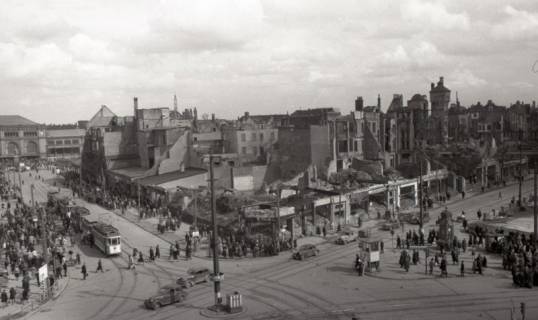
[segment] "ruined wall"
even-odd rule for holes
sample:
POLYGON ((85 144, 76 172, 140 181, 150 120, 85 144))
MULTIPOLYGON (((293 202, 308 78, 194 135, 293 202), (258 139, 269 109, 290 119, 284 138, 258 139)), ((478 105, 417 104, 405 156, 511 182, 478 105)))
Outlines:
MULTIPOLYGON (((333 159, 332 144, 330 139, 329 130, 329 126, 311 125, 309 131, 310 129, 310 138, 309 140, 311 145, 310 154, 311 164, 315 165, 318 169, 318 171, 321 175, 322 178, 327 178, 327 170, 330 166, 333 159)), ((336 170, 336 164, 334 164, 334 170, 336 170)), ((308 140, 304 140, 306 141, 302 143, 308 143, 308 140)))
POLYGON ((275 155, 274 159, 280 168, 281 179, 284 180, 295 176, 304 171, 309 166, 312 161, 312 152, 310 140, 310 129, 283 128, 279 130, 278 141, 278 149, 275 155))
MULTIPOLYGON (((180 170, 182 166, 186 168, 190 166, 189 157, 189 137, 190 131, 186 131, 177 138, 175 142, 172 146, 168 148, 168 152, 160 155, 161 159, 155 161, 158 167, 158 174, 162 174, 166 173, 180 170)), ((176 135, 171 135, 172 137, 176 135)))

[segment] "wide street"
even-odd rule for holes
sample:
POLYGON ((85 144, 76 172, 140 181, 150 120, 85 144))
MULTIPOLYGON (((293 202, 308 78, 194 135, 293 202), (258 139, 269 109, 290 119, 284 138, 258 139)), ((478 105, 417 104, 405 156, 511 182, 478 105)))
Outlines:
MULTIPOLYGON (((223 295, 237 291, 242 294, 245 312, 230 318, 237 319, 350 319, 354 315, 361 319, 510 319, 510 309, 513 305, 519 314, 519 302, 526 302, 527 319, 538 319, 538 289, 513 288, 510 273, 501 269, 499 256, 488 255, 488 267, 482 276, 470 274, 459 278, 459 266, 449 265, 449 278, 440 278, 438 268, 434 277, 424 274, 424 264, 413 266, 408 274, 397 265, 399 252, 392 250, 390 233, 375 230, 375 235, 385 240, 385 252, 382 256, 381 272, 358 277, 352 268, 357 248, 356 242, 341 247, 327 242, 319 243, 320 255, 304 261, 293 261, 289 252, 276 257, 221 260, 221 268, 225 276, 222 286, 223 295)), ((93 216, 118 228, 122 237, 124 253, 120 257, 106 258, 96 249, 82 246, 80 251, 90 273, 87 280, 83 280, 79 267, 69 269, 70 281, 64 293, 57 299, 46 304, 40 312, 30 315, 30 319, 42 320, 49 319, 95 320, 104 319, 136 320, 149 319, 206 319, 200 312, 213 303, 214 298, 212 284, 201 284, 190 289, 186 303, 164 307, 158 311, 145 310, 143 300, 155 293, 163 285, 174 282, 177 277, 191 266, 204 266, 212 269, 212 261, 207 258, 173 261, 168 260, 168 243, 117 215, 100 207, 77 199, 77 204, 86 206, 93 216), (160 245, 162 258, 153 263, 138 264, 135 271, 127 269, 127 254, 135 247, 147 254, 149 246, 160 245), (94 273, 99 258, 103 261, 105 273, 94 273)), ((464 209, 470 221, 476 219, 476 210, 488 211, 506 204, 513 195, 517 195, 517 184, 503 188, 503 199, 499 199, 497 190, 451 203, 448 208, 458 215, 464 209)), ((35 197, 37 201, 44 201, 48 187, 32 178, 25 171, 22 175, 25 200, 29 199, 31 182, 36 184, 35 197)), ((432 218, 426 229, 433 226, 441 208, 431 211, 432 218)), ((522 189, 526 197, 531 192, 532 182, 526 181, 522 189)), ((469 250, 462 257, 470 271, 471 255, 469 250)), ((41 171, 42 175, 50 178, 50 172, 41 171)))

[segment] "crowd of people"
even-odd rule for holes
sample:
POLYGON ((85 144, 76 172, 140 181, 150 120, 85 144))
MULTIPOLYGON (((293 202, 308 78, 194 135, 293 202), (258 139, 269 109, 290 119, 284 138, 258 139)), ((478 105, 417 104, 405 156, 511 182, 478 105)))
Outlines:
MULTIPOLYGON (((288 250, 296 247, 296 243, 289 238, 282 237, 276 241, 267 233, 261 233, 247 236, 242 227, 238 230, 219 227, 219 236, 217 240, 217 254, 222 258, 260 257, 274 255, 283 250, 288 250)), ((86 196, 87 200, 95 202, 111 210, 121 210, 122 215, 130 208, 138 208, 138 199, 128 198, 128 192, 118 187, 104 192, 100 187, 85 184, 81 187, 78 172, 71 169, 61 173, 65 180, 64 184, 73 190, 75 196, 79 191, 81 196, 91 194, 91 196, 86 196)), ((153 201, 141 196, 140 201, 139 219, 154 218, 159 218, 156 228, 159 233, 178 230, 181 225, 183 216, 181 210, 171 210, 160 196, 153 201)), ((196 251, 201 239, 207 239, 209 243, 208 248, 208 255, 212 255, 212 244, 209 240, 211 228, 205 221, 199 220, 196 230, 200 236, 192 237, 192 230, 186 236, 197 241, 185 241, 185 252, 192 253, 196 251)), ((172 257, 181 255, 178 248, 173 250, 172 257)), ((324 227, 324 234, 327 234, 324 227)), ((132 256, 135 261, 136 256, 132 256)))
MULTIPOLYGON (((29 299, 30 280, 35 279, 38 286, 44 280, 39 278, 38 269, 45 263, 45 253, 49 258, 51 271, 47 279, 49 286, 53 287, 55 280, 67 275, 66 255, 66 249, 64 245, 65 230, 57 225, 61 225, 62 217, 49 208, 32 207, 23 203, 18 183, 12 182, 4 175, 0 180, 0 193, 2 197, 0 227, 0 247, 2 264, 8 276, 12 275, 16 281, 21 281, 22 293, 17 294, 17 289, 13 287, 9 289, 9 301, 13 301, 19 297, 21 302, 29 299), (46 241, 42 240, 46 234, 46 241), (47 214, 42 215, 45 209, 47 214)), ((43 179, 35 173, 32 178, 37 179, 43 179)), ((37 164, 31 167, 37 169, 37 164)), ((44 163, 39 167, 45 167, 44 163)))

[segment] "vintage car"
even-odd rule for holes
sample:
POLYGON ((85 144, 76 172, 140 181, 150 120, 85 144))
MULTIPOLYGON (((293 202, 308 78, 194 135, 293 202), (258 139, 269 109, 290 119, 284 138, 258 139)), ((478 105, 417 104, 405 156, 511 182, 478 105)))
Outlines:
POLYGON ((201 267, 197 268, 191 268, 187 270, 187 274, 182 276, 177 279, 176 283, 184 288, 188 288, 200 283, 208 282, 210 277, 211 272, 208 268, 201 267))
POLYGON ((350 229, 346 229, 342 231, 342 233, 335 241, 336 244, 344 245, 346 244, 357 240, 357 233, 354 231, 350 229))
POLYGON ((304 244, 299 247, 292 255, 293 259, 302 260, 308 257, 313 256, 317 256, 319 253, 319 249, 317 249, 315 245, 311 244, 304 244))
POLYGON ((144 304, 146 308, 155 310, 163 306, 176 303, 181 302, 185 300, 187 296, 187 292, 183 290, 182 286, 171 284, 173 285, 168 285, 161 288, 157 294, 145 300, 144 304))

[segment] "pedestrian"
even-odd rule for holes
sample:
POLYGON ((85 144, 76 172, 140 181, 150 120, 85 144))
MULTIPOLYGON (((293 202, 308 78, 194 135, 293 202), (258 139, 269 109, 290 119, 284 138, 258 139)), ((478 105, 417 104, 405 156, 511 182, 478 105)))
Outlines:
POLYGON ((384 243, 382 240, 380 243, 380 251, 383 255, 384 251, 384 243))
POLYGON ((14 287, 11 287, 9 291, 9 301, 12 305, 13 304, 15 303, 16 295, 16 291, 14 287))
POLYGON ((174 247, 171 243, 169 249, 169 260, 171 260, 174 256, 174 247))
POLYGON ((134 258, 130 255, 128 255, 128 269, 135 269, 135 265, 133 259, 134 258))
POLYGON ((323 237, 326 237, 327 231, 325 224, 322 229, 323 235, 323 237))
POLYGON ((62 266, 63 268, 64 273, 64 277, 67 277, 67 268, 68 270, 67 265, 65 261, 62 266))
POLYGON ((443 257, 440 264, 441 273, 441 277, 443 276, 448 277, 447 268, 447 262, 445 258, 443 257))
POLYGON ((81 261, 81 258, 79 253, 77 251, 76 257, 76 261, 77 265, 80 265, 81 261))
POLYGON ((99 271, 104 272, 103 270, 102 263, 101 259, 99 259, 97 265, 96 274, 99 271))
POLYGON ((498 198, 501 199, 502 199, 502 193, 500 190, 499 193, 498 198))
POLYGON ((83 280, 86 280, 87 274, 88 276, 86 266, 84 262, 81 267, 81 272, 83 276, 83 280))
POLYGON ((465 269, 464 262, 462 259, 460 267, 460 273, 461 277, 464 277, 464 271, 465 269))
POLYGON ((0 300, 2 304, 3 307, 7 305, 8 303, 8 297, 7 293, 5 289, 3 289, 2 293, 0 295, 0 300))
POLYGON ((160 249, 158 243, 155 248, 155 258, 160 259, 160 249))
POLYGON ((150 247, 149 252, 149 257, 150 261, 154 261, 155 259, 154 251, 152 247, 150 247))

